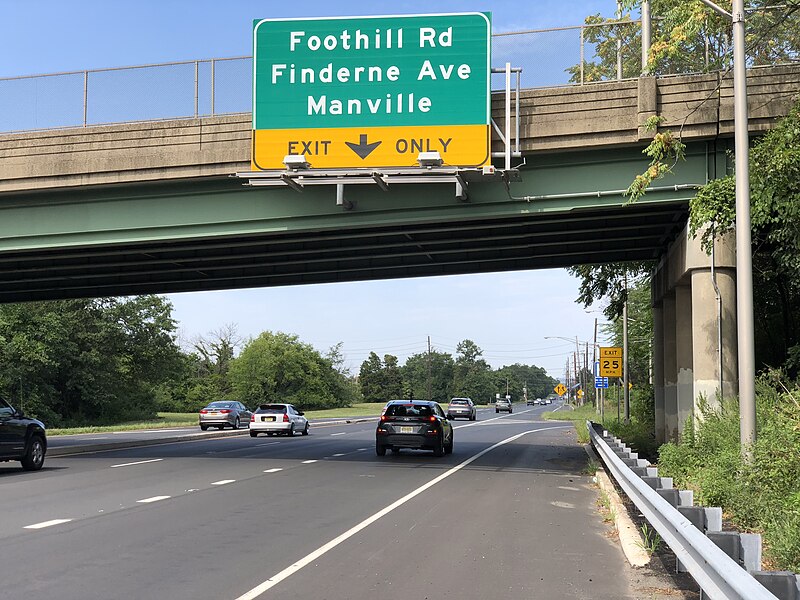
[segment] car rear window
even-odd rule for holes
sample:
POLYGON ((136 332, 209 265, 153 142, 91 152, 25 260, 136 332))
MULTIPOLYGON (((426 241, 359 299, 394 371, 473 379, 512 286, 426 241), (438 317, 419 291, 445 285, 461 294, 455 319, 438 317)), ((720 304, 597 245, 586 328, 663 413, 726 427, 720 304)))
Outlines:
POLYGON ((233 403, 232 402, 220 401, 216 401, 209 404, 208 403, 208 408, 229 408, 233 407, 233 403))
POLYGON ((424 417, 432 415, 432 409, 427 405, 410 405, 393 405, 389 407, 386 412, 386 416, 410 416, 415 417, 420 416, 424 417))
POLYGON ((466 405, 468 401, 459 399, 454 399, 450 401, 451 406, 452 405, 466 405))
POLYGON ((282 414, 286 413, 286 405, 260 405, 256 411, 256 413, 262 414, 263 413, 278 413, 282 414))

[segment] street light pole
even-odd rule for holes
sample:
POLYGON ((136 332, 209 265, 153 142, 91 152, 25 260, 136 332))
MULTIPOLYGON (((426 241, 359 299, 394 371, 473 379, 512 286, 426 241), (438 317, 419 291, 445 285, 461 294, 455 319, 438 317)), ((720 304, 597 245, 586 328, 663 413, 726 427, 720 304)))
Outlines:
POLYGON ((756 440, 754 325, 752 277, 752 256, 749 177, 749 136, 746 71, 745 40, 745 13, 743 0, 732 0, 732 15, 709 0, 701 0, 705 5, 732 20, 734 51, 735 180, 736 211, 735 220, 738 359, 740 426, 740 451, 745 459, 752 460, 752 447, 756 440))
POLYGON ((625 294, 623 308, 623 384, 624 388, 623 392, 624 404, 625 408, 624 411, 625 423, 629 423, 630 419, 630 406, 629 383, 628 352, 628 299, 627 276, 627 271, 625 274, 625 294))

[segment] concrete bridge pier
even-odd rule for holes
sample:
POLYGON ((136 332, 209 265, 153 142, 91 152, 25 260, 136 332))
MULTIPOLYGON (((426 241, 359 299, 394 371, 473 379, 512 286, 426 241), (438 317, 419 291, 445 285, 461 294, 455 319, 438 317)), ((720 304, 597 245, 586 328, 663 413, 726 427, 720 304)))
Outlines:
POLYGON ((738 392, 736 323, 735 246, 732 235, 718 240, 715 247, 714 279, 712 277, 711 258, 701 247, 699 239, 690 238, 687 227, 666 253, 653 274, 652 289, 654 328, 653 348, 656 438, 660 442, 680 439, 689 416, 700 417, 699 404, 701 396, 712 407, 719 404, 720 390, 725 397, 738 392), (717 300, 718 289, 721 307, 717 300))

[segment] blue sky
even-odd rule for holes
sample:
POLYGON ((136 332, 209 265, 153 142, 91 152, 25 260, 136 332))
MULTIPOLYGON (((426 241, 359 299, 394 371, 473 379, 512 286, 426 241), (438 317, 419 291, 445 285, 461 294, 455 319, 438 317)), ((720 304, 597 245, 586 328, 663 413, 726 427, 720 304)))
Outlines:
MULTIPOLYGON (((401 360, 425 349, 429 334, 435 348, 454 353, 457 342, 466 338, 476 341, 493 367, 517 362, 544 366, 553 376, 559 376, 575 343, 544 339, 547 335, 591 340, 595 316, 575 303, 578 282, 562 270, 552 270, 358 283, 179 294, 171 295, 184 342, 234 323, 242 337, 254 336, 264 330, 292 332, 322 351, 341 341, 349 364, 355 373, 370 350, 398 355, 401 360)), ((238 0, 214 1, 141 0, 131 3, 90 0, 0 0, 0 78, 164 62, 251 55, 253 19, 265 18, 478 11, 492 11, 494 33, 576 25, 591 13, 613 16, 615 0, 557 1, 420 1, 370 2, 305 0, 288 2, 238 0)), ((574 42, 557 37, 545 57, 577 51, 574 42)), ((554 59, 543 58, 541 68, 554 59)), ((520 57, 529 50, 519 47, 520 57)))

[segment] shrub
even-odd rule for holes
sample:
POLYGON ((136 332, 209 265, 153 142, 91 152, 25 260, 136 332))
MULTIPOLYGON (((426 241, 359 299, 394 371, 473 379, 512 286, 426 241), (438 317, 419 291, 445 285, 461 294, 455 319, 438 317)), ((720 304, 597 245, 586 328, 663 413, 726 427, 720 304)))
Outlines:
POLYGON ((676 486, 695 490, 697 504, 721 506, 728 517, 738 528, 761 531, 765 544, 765 555, 775 568, 800 572, 800 402, 800 390, 790 391, 774 373, 760 377, 757 383, 757 440, 752 449, 752 462, 745 462, 741 457, 739 442, 739 418, 738 403, 734 400, 725 399, 718 409, 710 409, 704 401, 700 403, 701 418, 687 427, 681 442, 664 444, 659 451, 659 470, 661 475, 674 477, 676 486))

